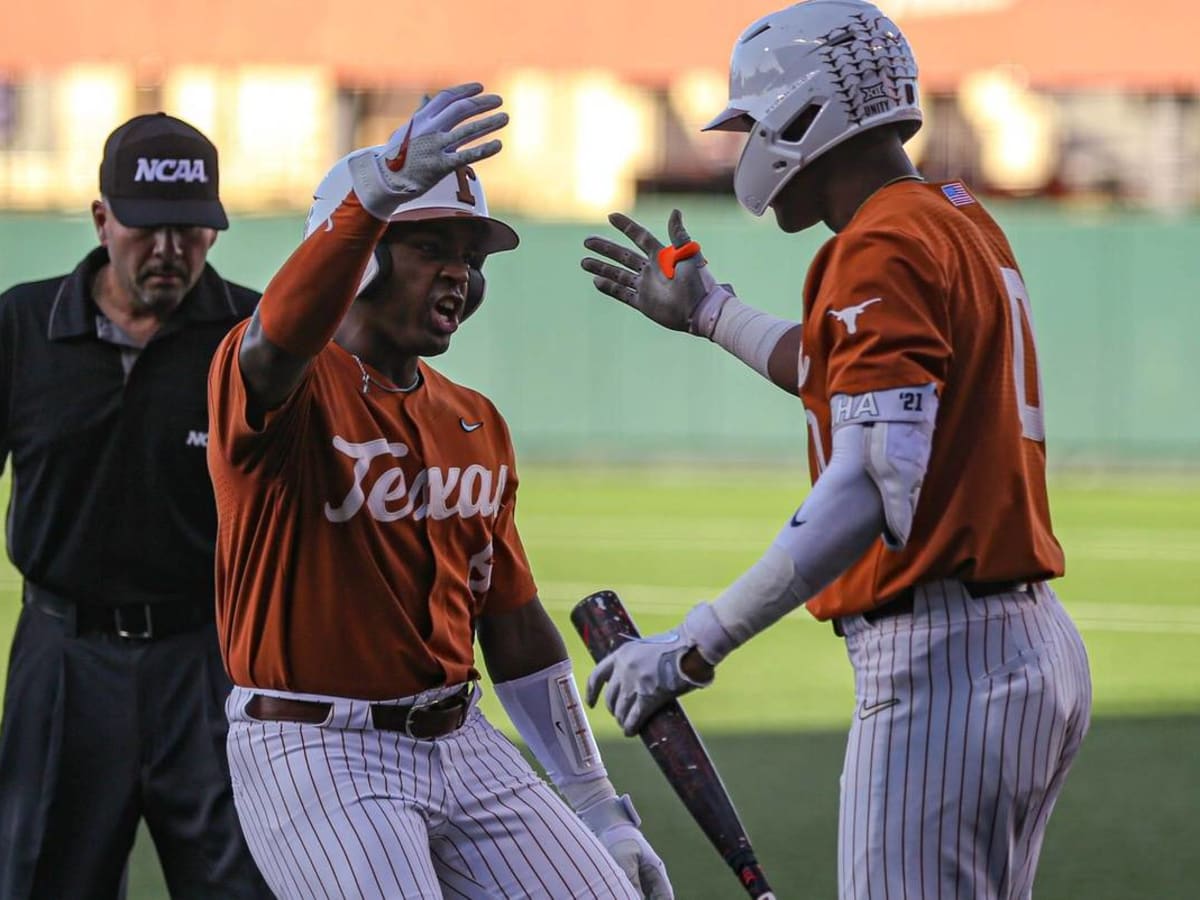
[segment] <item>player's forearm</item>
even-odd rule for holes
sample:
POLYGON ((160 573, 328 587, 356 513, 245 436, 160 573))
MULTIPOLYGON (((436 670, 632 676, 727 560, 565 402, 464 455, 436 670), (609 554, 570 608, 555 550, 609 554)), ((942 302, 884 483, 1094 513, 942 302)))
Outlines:
POLYGON ((362 276, 387 223, 367 212, 352 191, 333 213, 323 228, 317 228, 295 251, 270 282, 260 302, 259 313, 264 336, 276 347, 297 358, 312 358, 331 340, 356 295, 362 276))
POLYGON ((497 683, 515 680, 547 668, 568 659, 567 649, 560 633, 542 605, 539 598, 535 597, 526 604, 509 612, 481 616, 477 622, 478 640, 490 678, 497 683))
POLYGON ((799 393, 799 354, 802 329, 799 324, 772 315, 742 302, 727 285, 717 285, 705 271, 706 284, 711 283, 708 295, 699 304, 692 319, 691 331, 708 338, 780 388, 794 395, 799 393))
POLYGON ((531 602, 511 612, 480 617, 478 626, 479 640, 495 690, 511 721, 557 788, 577 810, 614 795, 581 704, 567 651, 559 631, 536 596, 531 602))
POLYGON ((608 777, 576 686, 570 661, 565 659, 544 669, 513 680, 495 683, 493 688, 515 727, 558 791, 580 818, 617 858, 624 855, 616 851, 613 838, 621 839, 620 829, 635 828, 641 823, 628 795, 619 796, 608 777))
POLYGON ((577 810, 604 796, 612 796, 613 791, 589 725, 574 679, 570 660, 563 659, 547 667, 517 678, 494 682, 494 690, 510 719, 553 783, 577 810))
POLYGON ((808 497, 757 562, 711 603, 713 612, 735 648, 810 599, 863 555, 884 530, 885 520, 881 494, 866 471, 861 437, 845 430, 835 435, 832 458, 808 497))

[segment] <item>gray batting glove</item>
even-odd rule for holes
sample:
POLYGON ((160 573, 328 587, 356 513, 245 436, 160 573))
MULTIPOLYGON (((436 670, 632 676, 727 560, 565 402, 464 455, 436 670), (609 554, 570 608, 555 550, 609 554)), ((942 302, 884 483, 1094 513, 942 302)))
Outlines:
POLYGON ((620 212, 609 215, 609 222, 632 241, 641 252, 598 236, 592 236, 584 240, 584 247, 605 257, 612 262, 586 256, 581 262, 582 268, 593 275, 593 284, 600 291, 632 307, 662 326, 677 331, 686 331, 710 338, 725 300, 733 294, 727 285, 718 285, 709 271, 698 244, 693 241, 684 227, 680 210, 674 210, 669 218, 668 228, 671 244, 664 245, 644 227, 620 212))
POLYGON ((733 649, 733 642, 720 624, 709 604, 698 604, 675 630, 645 638, 628 640, 599 662, 589 677, 586 688, 586 702, 593 707, 607 682, 606 705, 627 737, 636 734, 651 715, 671 700, 697 688, 707 687, 713 681, 699 682, 689 677, 681 667, 682 657, 695 646, 707 663, 714 665, 733 649))
POLYGON ((463 149, 463 144, 499 130, 508 123, 508 114, 499 113, 478 119, 474 117, 499 107, 503 100, 496 94, 482 94, 483 86, 477 83, 468 83, 443 90, 422 105, 407 124, 396 130, 383 148, 360 153, 348 161, 359 202, 376 218, 387 221, 398 206, 423 194, 454 170, 493 156, 501 150, 501 142, 495 139, 463 149))
POLYGON ((621 868, 642 897, 648 900, 673 900, 674 896, 667 874, 665 864, 649 844, 639 829, 640 820, 628 794, 603 800, 578 812, 581 819, 598 838, 621 868))

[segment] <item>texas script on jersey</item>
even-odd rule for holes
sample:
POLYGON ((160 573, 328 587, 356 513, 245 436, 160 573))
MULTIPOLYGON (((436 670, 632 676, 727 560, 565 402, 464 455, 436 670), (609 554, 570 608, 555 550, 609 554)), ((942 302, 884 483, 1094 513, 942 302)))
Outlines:
POLYGON ((326 518, 333 523, 347 522, 365 507, 371 517, 382 522, 394 521, 411 515, 415 521, 428 517, 437 521, 457 514, 464 519, 477 515, 487 517, 494 516, 499 509, 508 475, 508 466, 501 464, 498 473, 480 464, 471 464, 464 469, 456 466, 422 468, 409 484, 400 466, 390 467, 367 485, 367 476, 373 460, 381 455, 399 459, 409 454, 409 448, 404 442, 390 442, 382 438, 355 444, 335 434, 332 440, 335 449, 354 460, 353 481, 348 493, 336 507, 327 502, 324 508, 326 518))

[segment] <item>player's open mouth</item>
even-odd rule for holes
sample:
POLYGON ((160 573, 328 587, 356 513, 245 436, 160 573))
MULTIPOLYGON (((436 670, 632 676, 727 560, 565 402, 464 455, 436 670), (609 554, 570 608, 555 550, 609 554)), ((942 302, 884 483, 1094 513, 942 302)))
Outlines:
POLYGON ((459 298, 451 295, 441 298, 434 303, 431 313, 431 317, 435 330, 447 335, 452 334, 456 331, 459 325, 463 304, 459 298))

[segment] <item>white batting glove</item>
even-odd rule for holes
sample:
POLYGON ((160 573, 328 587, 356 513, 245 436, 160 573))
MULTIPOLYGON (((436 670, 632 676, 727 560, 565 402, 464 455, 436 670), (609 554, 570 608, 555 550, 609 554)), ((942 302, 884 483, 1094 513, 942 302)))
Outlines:
POLYGON ((671 700, 694 689, 708 686, 713 681, 699 682, 687 677, 680 665, 683 656, 694 646, 707 662, 714 666, 734 647, 734 642, 721 625, 709 604, 698 604, 675 630, 646 638, 629 640, 599 662, 589 677, 587 684, 587 703, 593 706, 607 681, 606 705, 628 737, 639 731, 647 718, 671 700))
POLYGON ((492 140, 464 149, 463 144, 504 127, 509 119, 505 112, 470 121, 476 116, 499 107, 503 100, 496 94, 482 94, 483 86, 477 83, 468 83, 443 90, 423 104, 408 123, 395 131, 380 150, 358 154, 348 161, 357 195, 364 208, 377 218, 387 221, 398 205, 420 196, 452 171, 495 155, 501 148, 500 140, 492 140))
POLYGON ((728 286, 717 284, 707 266, 698 244, 693 241, 686 230, 679 210, 673 210, 668 222, 669 244, 665 245, 639 223, 620 213, 610 214, 609 221, 638 247, 641 253, 597 235, 584 240, 584 246, 612 261, 588 257, 581 261, 582 268, 593 275, 593 284, 600 291, 630 306, 664 327, 678 331, 687 331, 710 339, 725 301, 734 294, 728 286))
POLYGON ((640 820, 629 795, 604 799, 578 812, 581 819, 599 839, 645 900, 673 900, 674 894, 663 862, 646 840, 639 828, 640 820))

